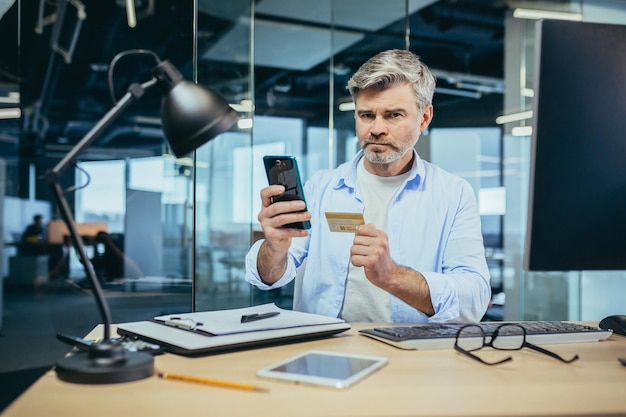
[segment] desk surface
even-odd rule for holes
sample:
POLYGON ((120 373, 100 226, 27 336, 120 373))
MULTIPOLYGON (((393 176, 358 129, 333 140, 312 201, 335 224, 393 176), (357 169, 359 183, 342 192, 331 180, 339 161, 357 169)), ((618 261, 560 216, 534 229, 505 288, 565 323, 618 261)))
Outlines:
MULTIPOLYGON (((604 342, 579 344, 555 345, 548 347, 563 356, 580 355, 578 362, 567 365, 528 349, 512 352, 513 362, 493 367, 485 366, 451 350, 435 351, 404 351, 357 334, 357 329, 374 326, 360 324, 345 333, 327 339, 193 358, 167 354, 155 357, 155 367, 158 371, 185 374, 254 384, 269 391, 253 392, 160 379, 156 376, 139 381, 110 385, 79 385, 59 381, 53 371, 47 373, 8 408, 2 416, 111 416, 115 415, 162 416, 191 416, 196 415, 278 417, 312 416, 319 417, 348 416, 506 416, 555 415, 562 416, 585 415, 626 415, 626 369, 616 358, 626 355, 626 337, 614 335, 604 342), (310 349, 387 356, 390 364, 346 390, 336 390, 261 379, 255 376, 257 370, 310 349)), ((478 354, 484 357, 502 357, 502 352, 485 349, 478 354)), ((98 337, 101 331, 93 331, 89 337, 98 337)))

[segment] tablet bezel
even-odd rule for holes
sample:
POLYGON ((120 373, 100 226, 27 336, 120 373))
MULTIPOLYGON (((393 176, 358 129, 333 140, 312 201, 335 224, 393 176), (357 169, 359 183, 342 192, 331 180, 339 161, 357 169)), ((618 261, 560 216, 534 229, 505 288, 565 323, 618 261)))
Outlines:
POLYGON ((345 389, 386 365, 389 361, 385 357, 319 350, 310 350, 290 358, 257 371, 257 376, 277 380, 291 382, 299 384, 306 384, 338 389, 345 389), (367 366, 352 374, 346 378, 339 378, 331 376, 317 376, 291 372, 278 369, 290 363, 294 363, 305 358, 310 355, 317 355, 345 359, 361 359, 371 361, 367 366))

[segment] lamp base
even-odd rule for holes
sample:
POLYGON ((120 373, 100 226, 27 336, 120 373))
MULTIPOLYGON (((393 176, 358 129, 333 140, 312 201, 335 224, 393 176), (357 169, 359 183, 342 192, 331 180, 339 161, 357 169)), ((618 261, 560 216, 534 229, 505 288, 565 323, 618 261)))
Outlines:
POLYGON ((152 355, 144 352, 134 352, 128 351, 118 344, 104 341, 91 345, 88 351, 80 351, 72 354, 62 359, 56 364, 55 369, 58 379, 68 382, 83 384, 110 384, 128 382, 146 378, 154 375, 154 359, 152 355))

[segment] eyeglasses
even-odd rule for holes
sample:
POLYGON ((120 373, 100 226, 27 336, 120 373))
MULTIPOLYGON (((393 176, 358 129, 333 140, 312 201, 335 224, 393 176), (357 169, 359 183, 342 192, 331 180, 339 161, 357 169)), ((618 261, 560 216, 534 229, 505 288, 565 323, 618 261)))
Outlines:
POLYGON ((495 328, 488 343, 484 329, 480 325, 474 324, 468 324, 460 328, 457 333, 454 348, 459 352, 486 365, 496 365, 513 360, 511 356, 495 362, 489 362, 472 353, 485 347, 490 347, 497 350, 520 350, 525 347, 539 352, 565 363, 571 363, 579 359, 578 354, 569 360, 563 358, 555 353, 533 344, 529 343, 526 339, 527 333, 525 328, 518 324, 502 324, 495 328))

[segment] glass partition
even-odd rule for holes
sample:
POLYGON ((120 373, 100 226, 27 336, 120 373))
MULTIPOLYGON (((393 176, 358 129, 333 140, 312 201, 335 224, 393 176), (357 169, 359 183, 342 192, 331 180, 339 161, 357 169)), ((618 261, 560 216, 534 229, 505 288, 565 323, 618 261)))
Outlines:
POLYGON ((209 310, 247 306, 250 302, 250 290, 243 280, 243 257, 251 243, 253 210, 252 192, 254 175, 253 164, 253 140, 255 99, 254 94, 253 51, 254 3, 249 0, 236 0, 225 2, 198 0, 198 34, 196 46, 197 67, 196 74, 198 82, 218 90, 241 115, 238 125, 198 150, 195 155, 194 216, 195 261, 194 266, 194 310, 209 310))
MULTIPOLYGON (((610 314, 623 314, 623 302, 617 294, 623 294, 626 287, 626 271, 584 271, 526 272, 522 265, 526 227, 531 146, 531 120, 527 119, 505 124, 503 145, 504 159, 504 181, 507 211, 504 217, 504 234, 503 283, 506 293, 505 316, 506 320, 574 320, 597 321, 610 314)), ((506 16, 506 81, 505 114, 513 114, 532 110, 533 105, 535 58, 536 20, 514 19, 512 11, 506 16)), ((626 8, 624 4, 591 0, 547 3, 535 7, 576 16, 586 22, 622 24, 626 21, 626 8)))
MULTIPOLYGON (((195 309, 202 310, 274 302, 282 307, 292 308, 293 284, 275 291, 259 291, 244 282, 244 257, 251 244, 263 236, 256 217, 260 209, 259 190, 267 184, 261 158, 267 154, 283 154, 296 156, 304 181, 319 169, 331 169, 352 158, 359 148, 355 132, 352 100, 346 89, 347 81, 361 64, 382 49, 395 48, 429 52, 433 61, 436 55, 419 33, 411 34, 411 28, 421 28, 425 18, 416 12, 429 6, 433 1, 392 0, 382 3, 376 0, 332 0, 312 2, 303 0, 266 0, 258 2, 239 0, 223 5, 200 0, 197 8, 207 29, 200 29, 197 46, 197 75, 200 83, 218 87, 242 116, 239 127, 223 135, 197 152, 195 176, 196 241, 195 280, 195 309), (213 28, 227 28, 220 38, 211 37, 213 28)), ((470 175, 480 179, 480 173, 490 171, 494 182, 483 176, 476 189, 501 189, 499 129, 495 129, 495 134, 484 140, 482 148, 472 148, 470 153, 477 164, 470 175)), ((486 230, 501 249, 501 212, 485 219, 486 230)), ((430 160, 430 136, 424 135, 419 144, 421 156, 430 160)), ((453 162, 453 172, 462 168, 453 162)))
MULTIPOLYGON (((12 360, 0 362, 0 372, 51 365, 71 348, 56 339, 55 333, 84 336, 102 321, 89 282, 72 246, 48 184, 41 177, 67 155, 124 95, 132 83, 147 83, 158 60, 170 60, 187 79, 193 80, 192 60, 196 27, 194 3, 174 0, 122 2, 87 1, 19 1, 1 2, 0 11, 3 52, 0 56, 0 174, 1 243, 0 320, 2 327, 4 356, 12 360), (35 214, 42 214, 45 231, 29 242, 22 242, 22 233, 35 214), (136 24, 129 25, 127 7, 135 7, 136 24), (143 50, 112 63, 119 52, 143 50), (20 110, 7 119, 6 108, 20 110), (2 322, 2 312, 13 319, 2 322)), ((187 311, 192 309, 193 211, 193 159, 172 157, 166 147, 160 119, 160 94, 155 87, 127 107, 61 175, 60 182, 77 222, 77 226, 109 305, 113 323, 148 319, 165 313, 187 311)))

